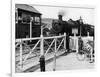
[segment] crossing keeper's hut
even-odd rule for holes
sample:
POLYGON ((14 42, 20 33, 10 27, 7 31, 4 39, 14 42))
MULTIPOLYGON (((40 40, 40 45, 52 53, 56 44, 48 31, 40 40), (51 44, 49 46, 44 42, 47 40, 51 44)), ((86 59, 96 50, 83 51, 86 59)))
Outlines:
POLYGON ((16 36, 14 37, 18 38, 22 38, 35 37, 39 37, 41 32, 40 33, 41 29, 40 31, 41 25, 41 13, 38 11, 32 6, 24 4, 15 4, 15 32, 16 36))

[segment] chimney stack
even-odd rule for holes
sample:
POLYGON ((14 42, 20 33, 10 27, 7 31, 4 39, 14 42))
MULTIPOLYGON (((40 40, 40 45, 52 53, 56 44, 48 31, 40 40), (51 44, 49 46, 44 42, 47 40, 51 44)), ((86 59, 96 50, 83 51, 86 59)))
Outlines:
POLYGON ((62 15, 58 15, 58 18, 61 22, 62 20, 62 15))

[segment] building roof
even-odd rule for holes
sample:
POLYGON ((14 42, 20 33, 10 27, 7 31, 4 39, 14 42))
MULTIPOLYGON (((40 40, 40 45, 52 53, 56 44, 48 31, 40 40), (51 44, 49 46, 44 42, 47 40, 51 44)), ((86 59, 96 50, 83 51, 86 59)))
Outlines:
POLYGON ((40 14, 42 14, 38 11, 33 7, 29 5, 25 4, 15 4, 15 7, 21 9, 32 12, 40 14))

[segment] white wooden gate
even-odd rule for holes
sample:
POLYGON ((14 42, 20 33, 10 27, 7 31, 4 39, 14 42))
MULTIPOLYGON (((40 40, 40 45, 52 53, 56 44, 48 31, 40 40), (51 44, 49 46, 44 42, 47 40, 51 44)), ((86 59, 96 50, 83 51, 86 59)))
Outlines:
POLYGON ((78 37, 76 36, 70 36, 69 43, 69 48, 72 50, 76 50, 74 51, 78 52, 78 37))
POLYGON ((25 66, 24 68, 24 63, 29 60, 29 58, 35 55, 36 57, 37 55, 39 59, 42 55, 45 56, 50 52, 51 49, 53 51, 54 65, 53 70, 56 70, 56 54, 59 50, 62 45, 63 45, 64 53, 66 50, 66 33, 64 33, 64 35, 57 36, 47 37, 43 37, 43 35, 42 35, 39 37, 34 38, 30 38, 16 39, 15 48, 16 46, 15 50, 16 52, 15 56, 16 60, 16 68, 17 68, 22 71, 23 71, 27 68, 25 66), (31 45, 26 42, 31 41, 31 42, 34 41, 38 41, 33 45, 31 45), (46 41, 48 40, 52 40, 50 42, 46 41), (47 48, 46 46, 47 46, 48 46, 47 48), (46 48, 45 50, 45 46, 46 48))

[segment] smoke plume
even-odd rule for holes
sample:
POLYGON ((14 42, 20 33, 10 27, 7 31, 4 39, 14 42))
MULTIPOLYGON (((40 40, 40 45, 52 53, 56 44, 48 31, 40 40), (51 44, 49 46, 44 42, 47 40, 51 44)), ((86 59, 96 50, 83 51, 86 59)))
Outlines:
POLYGON ((58 15, 66 16, 64 15, 66 14, 64 10, 60 10, 58 13, 58 15))

